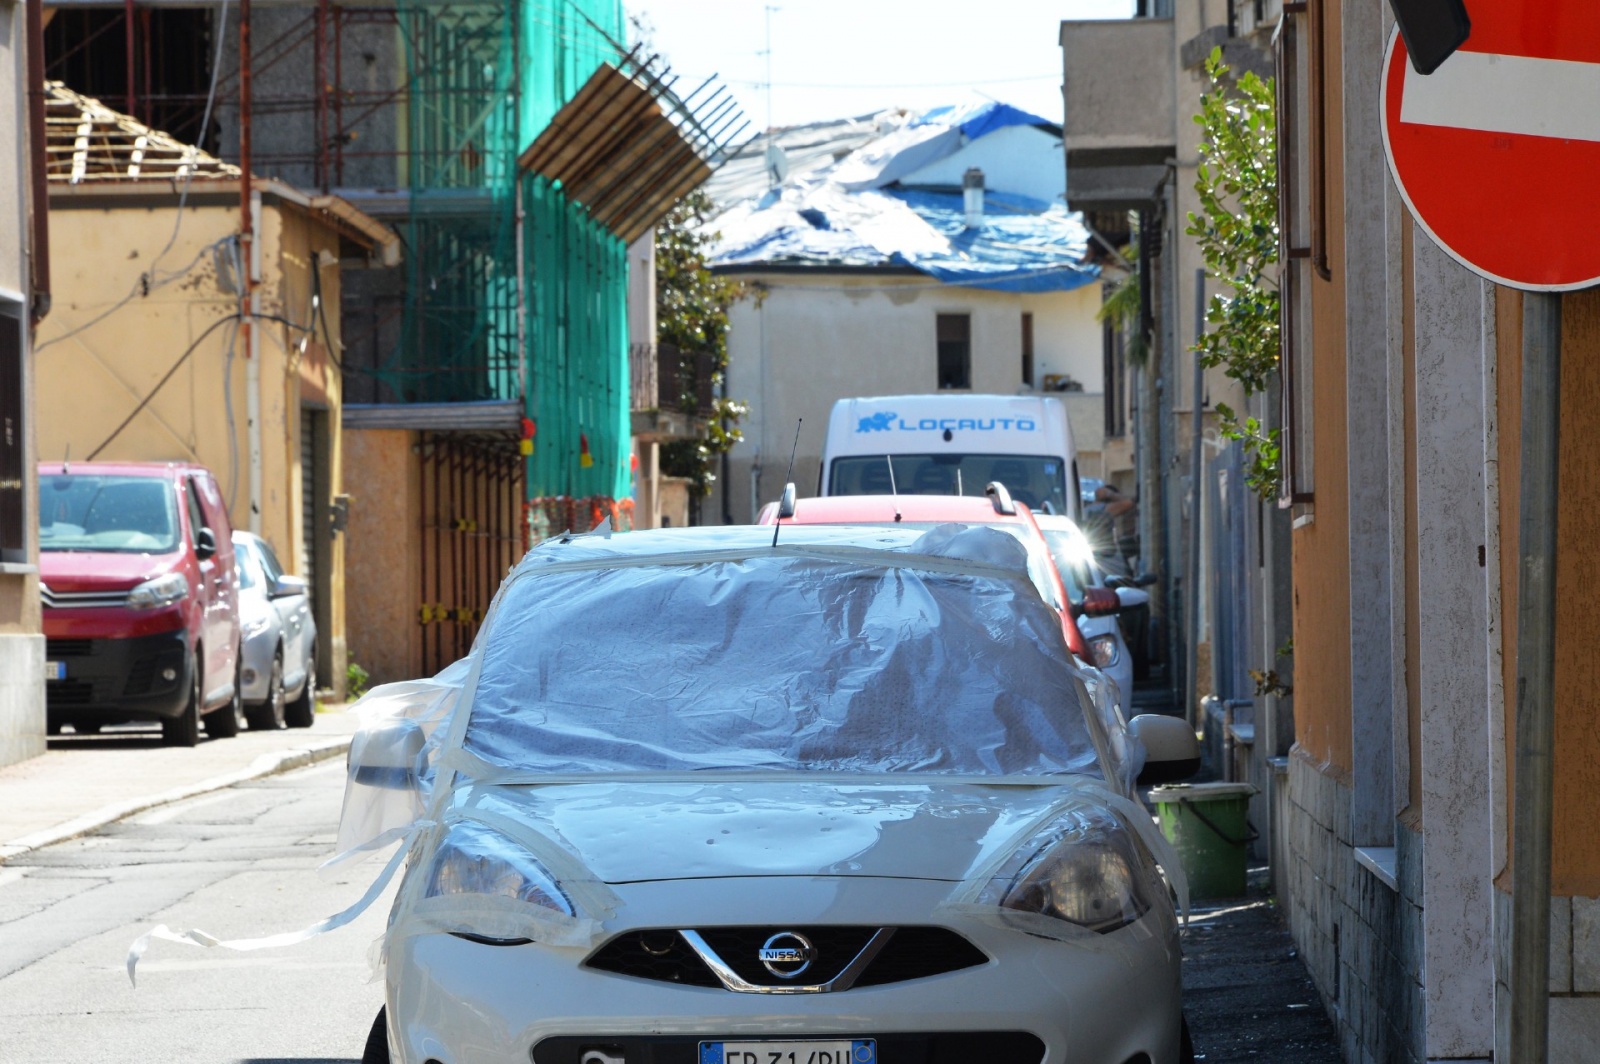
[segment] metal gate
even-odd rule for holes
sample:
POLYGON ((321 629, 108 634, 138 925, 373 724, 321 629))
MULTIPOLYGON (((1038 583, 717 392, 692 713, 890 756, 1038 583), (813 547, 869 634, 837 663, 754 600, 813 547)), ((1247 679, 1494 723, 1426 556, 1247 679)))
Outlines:
POLYGON ((428 676, 466 655, 494 595, 505 575, 526 550, 521 525, 523 465, 514 436, 425 432, 420 435, 420 488, 422 537, 419 621, 423 627, 422 650, 423 673, 428 676))

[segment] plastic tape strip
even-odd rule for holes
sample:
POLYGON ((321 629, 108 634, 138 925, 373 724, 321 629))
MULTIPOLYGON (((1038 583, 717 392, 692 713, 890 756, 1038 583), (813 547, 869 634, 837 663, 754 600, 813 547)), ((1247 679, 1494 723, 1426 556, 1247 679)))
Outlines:
MULTIPOLYGON (((367 845, 365 849, 379 848, 386 842, 404 839, 408 842, 399 848, 361 898, 352 906, 311 926, 292 932, 252 939, 221 940, 202 930, 173 931, 166 925, 159 925, 139 937, 130 948, 125 962, 131 985, 136 986, 136 967, 152 941, 158 939, 210 948, 217 947, 243 952, 292 945, 347 925, 363 913, 381 894, 402 864, 410 849, 409 839, 432 822, 419 821, 398 834, 386 839, 382 836, 367 845)), ((345 853, 334 860, 346 858, 345 853)))

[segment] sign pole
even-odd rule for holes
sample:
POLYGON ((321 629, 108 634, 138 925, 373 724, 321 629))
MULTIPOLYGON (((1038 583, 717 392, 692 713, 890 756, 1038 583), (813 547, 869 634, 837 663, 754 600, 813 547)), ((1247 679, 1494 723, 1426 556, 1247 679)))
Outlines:
POLYGON ((1523 301, 1518 617, 1513 825, 1512 920, 1510 987, 1510 1061, 1542 1062, 1547 1059, 1549 992, 1549 943, 1553 785, 1555 595, 1558 491, 1561 295, 1555 292, 1524 292, 1523 301))

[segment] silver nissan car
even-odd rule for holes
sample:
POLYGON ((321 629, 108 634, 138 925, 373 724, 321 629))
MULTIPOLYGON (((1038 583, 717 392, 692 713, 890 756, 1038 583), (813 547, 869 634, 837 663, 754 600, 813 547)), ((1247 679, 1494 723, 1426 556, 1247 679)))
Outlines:
POLYGON ((1059 619, 1029 583, 1023 548, 1003 531, 953 526, 914 530, 783 526, 703 529, 565 537, 534 549, 503 585, 470 657, 434 679, 375 690, 352 751, 340 845, 358 849, 402 837, 407 865, 382 946, 388 991, 363 1059, 422 1064, 866 1064, 945 1062, 1175 1064, 1189 1058, 1181 1015, 1176 899, 1184 893, 1180 872, 1133 791, 1134 781, 1181 778, 1198 764, 1193 732, 1173 718, 1137 718, 1128 727, 1065 649, 1059 619))

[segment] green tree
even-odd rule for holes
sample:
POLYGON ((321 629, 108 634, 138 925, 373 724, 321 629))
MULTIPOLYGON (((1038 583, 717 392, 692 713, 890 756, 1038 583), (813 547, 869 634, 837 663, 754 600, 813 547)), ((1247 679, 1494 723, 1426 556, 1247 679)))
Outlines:
MULTIPOLYGON (((704 192, 695 192, 677 204, 656 232, 657 339, 687 352, 703 352, 710 356, 713 373, 714 406, 704 439, 676 441, 662 447, 662 470, 669 475, 685 477, 692 481, 692 498, 708 496, 715 481, 718 459, 743 438, 738 424, 750 408, 748 403, 720 395, 728 364, 729 307, 752 294, 747 284, 713 273, 707 264, 708 248, 717 236, 704 230, 714 205, 704 192)), ((686 412, 696 412, 694 390, 686 388, 679 400, 686 412)))
MULTIPOLYGON (((1193 348, 1205 367, 1222 366, 1226 375, 1238 381, 1248 397, 1268 389, 1277 378, 1280 357, 1279 296, 1275 278, 1279 244, 1275 126, 1275 92, 1273 81, 1248 72, 1234 80, 1218 49, 1213 49, 1205 65, 1212 89, 1201 97, 1201 111, 1194 119, 1203 129, 1196 183, 1202 209, 1188 214, 1188 234, 1197 238, 1208 275, 1225 286, 1225 291, 1210 297, 1205 319, 1211 327, 1193 348)), ((1255 417, 1240 418, 1228 405, 1216 404, 1223 435, 1244 443, 1249 485, 1262 497, 1275 498, 1280 482, 1279 429, 1266 427, 1255 417)))

